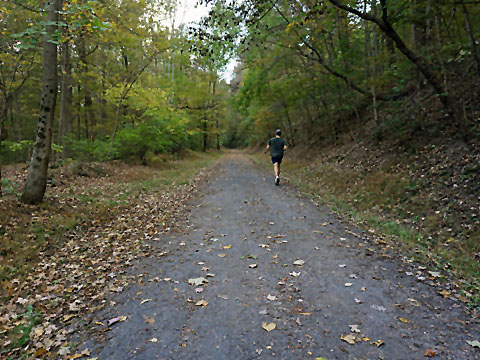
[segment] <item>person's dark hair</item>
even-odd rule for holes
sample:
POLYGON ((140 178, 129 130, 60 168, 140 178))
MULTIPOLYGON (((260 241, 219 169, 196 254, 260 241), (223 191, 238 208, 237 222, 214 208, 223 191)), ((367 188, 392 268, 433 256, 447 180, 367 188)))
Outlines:
POLYGON ((281 136, 281 130, 279 129, 277 129, 275 133, 277 136, 281 136))

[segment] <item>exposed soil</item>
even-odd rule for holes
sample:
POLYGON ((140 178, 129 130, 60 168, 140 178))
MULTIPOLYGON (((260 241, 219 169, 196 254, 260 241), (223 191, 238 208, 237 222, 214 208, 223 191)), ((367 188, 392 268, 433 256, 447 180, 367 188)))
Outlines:
POLYGON ((257 169, 242 153, 232 153, 225 157, 215 177, 204 186, 203 196, 192 203, 181 230, 158 236, 144 248, 151 256, 137 260, 130 269, 132 278, 130 285, 112 298, 111 305, 93 315, 92 327, 80 349, 89 348, 91 356, 106 359, 304 359, 320 357, 332 359, 423 359, 426 355, 441 359, 471 359, 480 357, 479 350, 466 343, 480 338, 480 324, 466 315, 459 299, 441 297, 439 289, 428 285, 438 274, 421 273, 400 256, 382 248, 382 243, 372 234, 363 232, 323 207, 317 207, 309 200, 300 198, 293 189, 283 185, 275 187, 272 174, 257 169), (203 277, 209 282, 202 285, 190 285, 188 280, 203 277))

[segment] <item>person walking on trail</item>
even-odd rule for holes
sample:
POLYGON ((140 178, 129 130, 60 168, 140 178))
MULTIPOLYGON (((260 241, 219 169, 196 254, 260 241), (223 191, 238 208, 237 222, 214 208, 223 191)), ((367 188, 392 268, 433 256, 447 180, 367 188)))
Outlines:
POLYGON ((274 168, 275 180, 275 184, 278 186, 280 183, 280 165, 282 161, 284 152, 287 148, 285 140, 281 138, 281 130, 277 129, 275 133, 276 135, 275 137, 271 138, 268 142, 265 152, 269 150, 274 168))

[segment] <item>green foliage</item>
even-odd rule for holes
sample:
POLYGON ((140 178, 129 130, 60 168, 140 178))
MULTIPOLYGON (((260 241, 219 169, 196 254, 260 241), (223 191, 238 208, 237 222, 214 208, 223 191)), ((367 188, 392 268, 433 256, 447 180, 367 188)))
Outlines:
POLYGON ((18 317, 24 320, 12 330, 12 338, 15 340, 7 347, 10 349, 21 348, 30 342, 30 333, 35 325, 37 325, 40 321, 40 313, 33 309, 33 305, 27 305, 27 311, 18 317))

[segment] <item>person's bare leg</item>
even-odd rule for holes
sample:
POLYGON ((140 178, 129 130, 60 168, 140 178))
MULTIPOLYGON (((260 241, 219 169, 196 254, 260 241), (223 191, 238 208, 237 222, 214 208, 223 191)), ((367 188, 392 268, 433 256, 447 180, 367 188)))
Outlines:
POLYGON ((274 165, 274 173, 277 178, 279 175, 279 164, 277 163, 272 164, 274 165))

